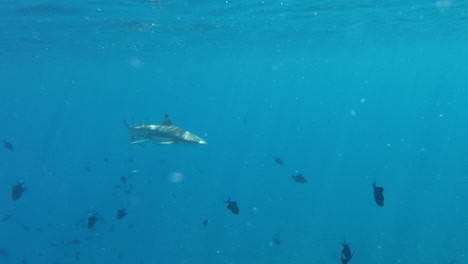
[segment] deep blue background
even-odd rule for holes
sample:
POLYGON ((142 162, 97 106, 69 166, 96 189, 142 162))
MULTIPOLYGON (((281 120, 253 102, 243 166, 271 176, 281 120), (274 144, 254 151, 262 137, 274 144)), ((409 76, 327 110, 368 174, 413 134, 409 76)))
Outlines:
POLYGON ((0 8, 0 139, 13 143, 14 151, 0 148, 0 216, 13 215, 9 221, 0 222, 0 247, 8 253, 0 259, 0 263, 76 263, 76 251, 82 263, 340 263, 341 242, 346 239, 355 252, 353 263, 466 263, 468 251, 468 154, 467 23, 468 7, 459 1, 392 1, 331 2, 279 1, 250 2, 234 1, 80 1, 71 5, 53 1, 5 1, 0 8), (133 146, 122 119, 161 122, 165 112, 170 114, 174 123, 208 140, 207 146, 133 146), (380 208, 374 203, 371 181, 385 188, 385 206, 380 208), (19 201, 11 201, 11 186, 22 181, 28 189, 19 201), (240 204, 240 216, 229 213, 224 202, 230 197, 240 204), (91 212, 100 215, 94 230, 86 229, 86 218, 91 212), (297 170, 309 180, 304 186, 290 179, 297 170), (125 206, 129 215, 119 222, 115 218, 116 210, 125 206), (130 169, 139 171, 123 186, 119 179, 128 175, 130 169), (172 173, 183 173, 182 182, 171 182, 172 173), (274 163, 273 156, 279 156, 286 162, 282 167, 274 163), (272 237, 279 237, 281 246, 271 246, 272 237), (80 246, 68 245, 71 239, 80 239, 80 246), (210 220, 206 229, 201 224, 204 219, 210 220))

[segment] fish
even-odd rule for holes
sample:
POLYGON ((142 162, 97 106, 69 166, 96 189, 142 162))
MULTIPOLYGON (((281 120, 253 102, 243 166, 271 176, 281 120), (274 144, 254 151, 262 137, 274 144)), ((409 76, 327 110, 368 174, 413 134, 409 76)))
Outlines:
POLYGON ((13 215, 11 214, 6 214, 8 215, 4 215, 1 219, 1 222, 6 222, 10 220, 13 215))
POLYGON ((12 186, 12 191, 11 196, 12 194, 12 200, 16 201, 16 200, 20 199, 24 191, 28 190, 24 188, 23 187, 23 183, 19 183, 16 185, 12 186))
POLYGON ((341 258, 342 264, 347 264, 352 258, 354 254, 354 252, 351 252, 351 250, 348 244, 347 244, 346 241, 342 242, 343 248, 341 252, 342 254, 341 258))
POLYGON ((125 184, 127 180, 127 178, 125 177, 120 177, 120 179, 121 183, 125 184))
POLYGON ((199 145, 206 145, 207 141, 192 133, 176 126, 174 126, 168 114, 165 114, 163 122, 159 125, 153 125, 149 124, 149 123, 145 125, 141 124, 137 126, 128 124, 124 119, 124 123, 130 133, 132 140, 131 144, 138 144, 143 142, 157 140, 153 143, 162 145, 171 144, 199 145), (164 139, 161 141, 156 139, 164 139))
POLYGON ((98 219, 96 214, 91 214, 88 218, 87 228, 90 229, 94 227, 98 219))
POLYGON ((272 239, 272 243, 275 245, 280 246, 281 244, 280 240, 278 239, 280 238, 275 237, 272 239))
POLYGON ((383 193, 384 189, 383 187, 378 187, 377 188, 376 183, 375 180, 372 184, 374 192, 374 197, 376 202, 378 206, 383 207, 384 205, 384 197, 383 193))
POLYGON ((80 240, 75 238, 76 239, 71 240, 67 243, 67 247, 71 245, 76 246, 80 245, 81 241, 80 240))
POLYGON ((292 178, 295 182, 302 183, 307 183, 307 179, 301 174, 296 174, 298 175, 293 175, 292 178))
POLYGON ((118 210, 116 218, 119 220, 120 220, 127 215, 126 210, 122 208, 123 209, 120 209, 118 210))
POLYGON ((14 150, 14 146, 9 142, 7 141, 3 141, 4 148, 8 149, 8 150, 12 151, 14 150))
POLYGON ((283 160, 279 157, 274 157, 274 159, 275 163, 279 165, 283 165, 284 164, 283 160))
POLYGON ((227 207, 233 214, 238 215, 239 215, 239 208, 236 201, 231 201, 230 198, 225 202, 229 204, 228 205, 227 207))
POLYGON ((207 227, 208 223, 208 220, 204 219, 206 220, 203 220, 202 225, 205 227, 207 227))

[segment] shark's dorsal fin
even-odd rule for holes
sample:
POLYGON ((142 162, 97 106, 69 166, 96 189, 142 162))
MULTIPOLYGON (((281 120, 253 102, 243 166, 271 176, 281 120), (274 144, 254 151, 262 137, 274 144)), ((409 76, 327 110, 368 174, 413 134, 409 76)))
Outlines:
POLYGON ((164 119, 162 123, 161 124, 161 125, 166 126, 173 126, 173 124, 168 114, 167 113, 164 115, 164 119))

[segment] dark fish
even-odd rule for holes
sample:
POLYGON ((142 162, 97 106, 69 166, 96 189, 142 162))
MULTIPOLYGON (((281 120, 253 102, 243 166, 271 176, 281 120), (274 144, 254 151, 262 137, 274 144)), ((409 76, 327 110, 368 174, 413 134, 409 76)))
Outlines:
POLYGON ((343 248, 341 252, 342 254, 341 258, 342 264, 347 264, 352 258, 354 253, 352 253, 350 248, 348 244, 347 244, 345 240, 342 244, 343 246, 343 248))
POLYGON ((67 245, 72 245, 76 246, 80 245, 81 241, 80 243, 80 240, 76 239, 72 239, 74 240, 69 241, 67 245))
POLYGON ((88 217, 88 222, 87 226, 89 230, 90 229, 93 228, 98 219, 97 220, 97 216, 96 214, 92 214, 92 215, 88 217))
POLYGON ((383 194, 384 188, 382 187, 377 187, 376 184, 375 180, 372 184, 374 191, 374 196, 375 200, 378 205, 378 206, 382 207, 384 204, 384 198, 383 194))
POLYGON ((239 213, 239 208, 236 201, 231 201, 229 197, 228 201, 225 202, 229 204, 228 205, 227 207, 233 214, 238 215, 239 213))
POLYGON ((273 244, 278 246, 281 245, 279 238, 275 237, 272 239, 272 242, 273 244))
POLYGON ((129 163, 133 163, 134 162, 133 158, 130 157, 128 160, 129 163))
POLYGON ((127 215, 126 210, 122 208, 123 209, 119 209, 117 213, 117 216, 116 216, 118 220, 120 220, 127 215))
POLYGON ((86 167, 84 168, 86 172, 91 172, 91 169, 88 167, 86 167))
POLYGON ((276 164, 283 165, 284 164, 283 160, 279 157, 274 157, 274 160, 276 164))
POLYGON ((293 175, 292 178, 295 182, 302 183, 307 183, 307 181, 305 177, 301 174, 296 174, 298 175, 293 175))
POLYGON ((12 151, 14 150, 14 146, 9 142, 5 141, 3 141, 3 144, 5 148, 12 151))
POLYGON ((1 222, 6 222, 10 220, 10 218, 14 215, 9 214, 11 215, 5 215, 1 218, 1 222))
POLYGON ((31 228, 27 225, 25 224, 21 224, 21 227, 23 231, 30 232, 31 228))
POLYGON ((120 177, 120 181, 124 184, 126 183, 127 179, 126 177, 120 177))
POLYGON ((23 192, 27 190, 28 189, 23 188, 23 183, 19 183, 16 185, 12 186, 12 191, 11 196, 12 194, 12 200, 16 200, 15 201, 21 198, 23 192))
POLYGON ((208 220, 205 219, 202 223, 202 224, 205 228, 208 224, 208 220))

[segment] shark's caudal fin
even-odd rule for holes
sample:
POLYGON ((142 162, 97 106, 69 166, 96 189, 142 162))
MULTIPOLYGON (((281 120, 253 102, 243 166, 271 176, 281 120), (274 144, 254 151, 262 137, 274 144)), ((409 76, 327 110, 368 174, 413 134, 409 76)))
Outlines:
POLYGON ((173 126, 173 124, 168 114, 167 113, 164 115, 164 119, 162 123, 161 124, 161 125, 166 126, 173 126))

